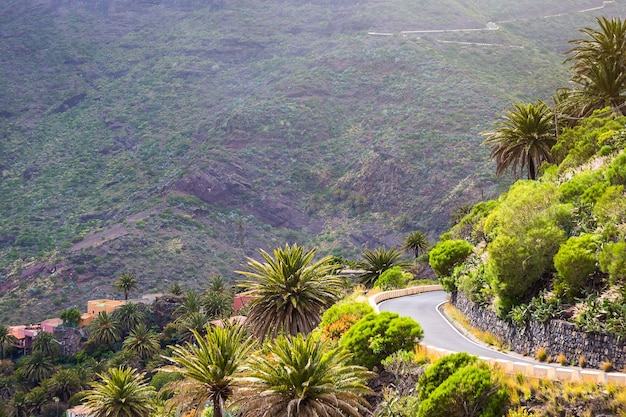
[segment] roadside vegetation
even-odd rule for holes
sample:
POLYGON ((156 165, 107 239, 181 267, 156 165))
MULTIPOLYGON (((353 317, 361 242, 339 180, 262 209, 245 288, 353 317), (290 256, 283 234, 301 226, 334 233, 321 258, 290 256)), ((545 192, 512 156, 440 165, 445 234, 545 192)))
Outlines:
POLYGON ((626 220, 624 189, 626 183, 625 124, 623 102, 613 95, 626 91, 626 83, 607 73, 608 68, 626 69, 625 24, 620 18, 600 18, 595 26, 581 30, 581 38, 572 41, 573 48, 566 53, 572 76, 572 88, 556 91, 554 108, 549 108, 543 103, 518 105, 503 114, 493 130, 485 132, 485 144, 490 147, 500 175, 508 169, 522 178, 497 199, 478 203, 446 233, 430 251, 430 264, 448 291, 462 291, 477 304, 494 309, 503 318, 509 318, 522 328, 530 321, 541 322, 552 319, 568 319, 585 331, 603 331, 626 337, 624 306, 625 297, 623 272, 626 261, 624 224, 626 220))

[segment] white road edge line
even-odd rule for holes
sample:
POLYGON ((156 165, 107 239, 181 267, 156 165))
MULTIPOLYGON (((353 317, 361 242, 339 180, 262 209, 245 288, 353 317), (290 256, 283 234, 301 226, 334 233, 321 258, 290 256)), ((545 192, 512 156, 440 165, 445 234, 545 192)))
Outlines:
POLYGON ((447 324, 458 334, 462 337, 476 346, 487 349, 493 352, 501 354, 508 355, 508 353, 503 352, 495 350, 484 344, 480 344, 469 338, 464 334, 457 329, 457 327, 452 324, 445 315, 441 312, 440 307, 449 301, 443 301, 435 307, 438 313, 447 324))

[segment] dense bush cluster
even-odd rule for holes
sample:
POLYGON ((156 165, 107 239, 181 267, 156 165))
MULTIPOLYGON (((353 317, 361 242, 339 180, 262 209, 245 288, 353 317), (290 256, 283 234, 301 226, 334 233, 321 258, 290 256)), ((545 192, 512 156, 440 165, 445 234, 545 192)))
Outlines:
POLYGON ((372 313, 357 322, 341 339, 341 344, 353 353, 356 362, 372 369, 380 365, 382 360, 400 350, 412 351, 414 347, 423 337, 423 332, 420 325, 409 317, 400 317, 397 313, 381 312, 380 314, 372 313))
POLYGON ((626 154, 620 152, 624 142, 626 117, 605 114, 587 119, 575 127, 564 129, 554 149, 558 164, 546 165, 542 168, 543 175, 538 181, 520 180, 498 199, 478 204, 446 234, 430 253, 430 262, 449 291, 463 290, 473 301, 483 305, 493 305, 502 317, 508 316, 520 324, 528 320, 542 321, 555 317, 564 317, 568 306, 579 304, 573 319, 583 327, 599 328, 626 335, 616 321, 620 316, 626 259, 626 197, 623 192, 626 179, 626 154), (473 254, 466 257, 462 263, 456 264, 441 255, 442 250, 460 241, 473 249, 473 254), (608 313, 592 326, 586 318, 595 307, 597 296, 608 313), (604 156, 596 154, 602 148, 604 156), (602 295, 608 292, 614 295, 608 297, 602 295))

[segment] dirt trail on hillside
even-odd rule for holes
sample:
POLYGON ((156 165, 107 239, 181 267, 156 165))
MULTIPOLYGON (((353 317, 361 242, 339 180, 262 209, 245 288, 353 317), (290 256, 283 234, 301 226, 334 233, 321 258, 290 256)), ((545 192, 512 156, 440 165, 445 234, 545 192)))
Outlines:
MULTIPOLYGON (((522 21, 533 19, 547 19, 554 18, 576 13, 586 13, 604 9, 609 5, 615 4, 615 1, 603 1, 601 5, 596 7, 584 9, 576 11, 542 16, 534 18, 512 19, 487 23, 485 27, 481 28, 467 28, 445 29, 421 30, 407 30, 398 32, 400 35, 423 34, 452 33, 466 32, 487 31, 499 30, 500 28, 498 24, 522 21)), ((390 32, 368 32, 368 35, 375 36, 394 36, 394 33, 390 32)), ((504 46, 506 45, 494 44, 475 43, 463 42, 458 43, 469 44, 483 46, 504 46)), ((454 43, 454 41, 444 41, 447 43, 454 43)))
MULTIPOLYGON (((87 236, 82 240, 69 247, 69 251, 74 252, 91 247, 95 247, 117 238, 128 234, 129 232, 125 225, 121 223, 117 223, 104 231, 92 234, 87 236)), ((128 217, 127 221, 134 222, 148 217, 159 209, 159 205, 151 208, 128 217)))

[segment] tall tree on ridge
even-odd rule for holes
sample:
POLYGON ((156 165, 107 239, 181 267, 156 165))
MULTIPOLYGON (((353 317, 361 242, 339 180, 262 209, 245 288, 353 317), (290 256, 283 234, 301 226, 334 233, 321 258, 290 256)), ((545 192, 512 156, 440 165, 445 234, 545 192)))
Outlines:
POLYGON ((555 128, 552 110, 543 102, 539 100, 534 104, 515 104, 513 110, 506 110, 500 119, 494 123, 494 130, 481 133, 488 138, 483 143, 491 148, 491 157, 496 163, 496 175, 501 176, 510 168, 514 175, 522 176, 525 170, 528 178, 535 180, 541 163, 552 161, 551 148, 556 143, 555 128))
POLYGON ((116 290, 124 293, 125 300, 128 300, 128 294, 132 291, 138 289, 138 280, 133 274, 129 273, 124 273, 115 281, 113 285, 116 290))
POLYGON ((414 231, 406 237, 405 241, 402 247, 404 250, 412 252, 417 259, 430 245, 427 235, 420 231, 414 231))
POLYGON ((610 18, 602 17, 596 19, 600 29, 586 27, 579 31, 586 36, 569 42, 576 45, 566 53, 568 57, 564 62, 571 63, 572 81, 576 86, 570 89, 561 89, 558 93, 560 97, 557 104, 557 109, 567 115, 577 118, 590 116, 593 111, 609 106, 613 108, 614 112, 620 115, 626 114, 626 42, 626 22, 619 18, 610 18))

